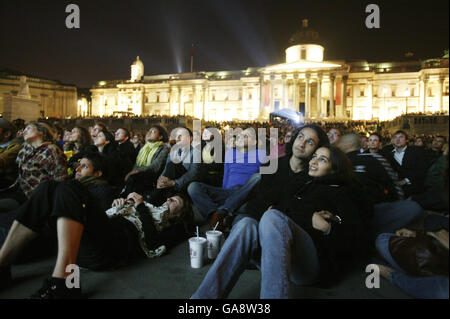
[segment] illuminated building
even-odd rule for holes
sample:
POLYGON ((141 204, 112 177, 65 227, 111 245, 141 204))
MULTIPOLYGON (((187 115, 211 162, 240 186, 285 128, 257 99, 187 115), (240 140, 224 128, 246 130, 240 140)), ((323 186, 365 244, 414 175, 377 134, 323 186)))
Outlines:
POLYGON ((38 108, 37 114, 34 120, 38 117, 55 117, 64 118, 77 116, 77 89, 75 85, 69 85, 53 80, 49 80, 25 75, 21 73, 9 70, 0 70, 0 113, 3 113, 4 109, 5 101, 12 98, 20 98, 21 79, 25 81, 29 91, 26 97, 31 101, 35 101, 38 108))
POLYGON ((136 115, 186 115, 210 121, 241 120, 268 120, 270 112, 280 109, 288 108, 301 112, 307 120, 389 120, 406 113, 449 112, 449 84, 448 57, 419 61, 372 63, 365 61, 324 61, 324 47, 318 43, 319 35, 308 26, 308 20, 304 19, 301 30, 291 37, 290 46, 285 50, 286 58, 285 63, 237 71, 207 72, 198 72, 144 76, 144 64, 138 57, 131 67, 131 80, 100 81, 92 89, 92 116, 108 116, 118 112, 130 112, 136 115))

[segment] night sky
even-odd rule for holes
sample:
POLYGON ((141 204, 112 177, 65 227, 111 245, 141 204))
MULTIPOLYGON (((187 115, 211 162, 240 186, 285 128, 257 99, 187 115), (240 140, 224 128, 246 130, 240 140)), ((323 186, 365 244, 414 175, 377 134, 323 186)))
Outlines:
POLYGON ((10 69, 40 77, 58 80, 85 88, 101 80, 129 79, 131 62, 139 55, 145 66, 145 75, 190 72, 190 46, 194 43, 195 71, 241 70, 251 67, 261 67, 284 62, 288 39, 300 28, 302 18, 308 18, 310 26, 319 33, 325 48, 325 60, 339 59, 343 60, 364 59, 371 61, 403 61, 405 52, 412 51, 416 59, 440 57, 449 46, 449 0, 409 1, 392 0, 388 1, 318 0, 314 1, 254 0, 207 0, 87 1, 76 0, 70 1, 10 1, 0 0, 0 32, 1 36, 0 69, 10 69), (381 29, 367 29, 365 7, 371 3, 379 4, 381 12, 381 29), (67 29, 65 7, 72 2, 80 7, 81 22, 80 29, 67 29))

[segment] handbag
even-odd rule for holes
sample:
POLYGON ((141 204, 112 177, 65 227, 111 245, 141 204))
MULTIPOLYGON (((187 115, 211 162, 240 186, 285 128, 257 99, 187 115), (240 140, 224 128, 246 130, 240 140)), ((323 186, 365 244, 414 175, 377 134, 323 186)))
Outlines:
POLYGON ((408 237, 392 236, 389 240, 389 248, 391 255, 394 260, 407 274, 415 276, 428 276, 443 275, 448 276, 449 272, 449 251, 436 239, 422 232, 417 232, 415 237, 408 237))

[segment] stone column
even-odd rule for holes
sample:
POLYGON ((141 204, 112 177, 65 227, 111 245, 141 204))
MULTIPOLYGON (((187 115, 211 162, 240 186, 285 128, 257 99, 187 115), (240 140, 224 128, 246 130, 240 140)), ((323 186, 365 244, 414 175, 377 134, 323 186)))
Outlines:
POLYGON ((347 84, 348 76, 346 75, 345 74, 342 78, 342 87, 341 85, 342 93, 341 95, 342 99, 342 117, 347 117, 346 109, 347 105, 347 84))
POLYGON ((298 74, 294 74, 294 96, 293 100, 294 108, 295 111, 299 111, 299 106, 298 85, 298 74))
POLYGON ((370 80, 368 80, 368 109, 370 113, 369 112, 370 116, 369 119, 370 121, 373 117, 373 82, 370 78, 370 80))
POLYGON ((269 113, 274 111, 274 81, 275 77, 272 73, 270 76, 270 98, 269 113))
POLYGON ((259 110, 259 116, 262 116, 264 108, 264 74, 261 74, 260 77, 260 88, 259 97, 260 101, 259 110))
POLYGON ((419 112, 423 112, 424 113, 426 109, 426 103, 427 87, 427 83, 428 79, 424 76, 422 76, 420 80, 420 95, 419 112))
POLYGON ((311 74, 307 73, 305 75, 305 112, 304 116, 306 120, 307 117, 308 119, 311 118, 310 96, 310 75, 311 74))
POLYGON ((322 74, 318 74, 317 83, 317 106, 316 104, 317 117, 320 118, 322 113, 321 105, 322 91, 321 93, 322 87, 322 74))
POLYGON ((438 104, 437 102, 439 112, 442 112, 443 110, 443 86, 445 78, 444 77, 440 77, 439 79, 438 86, 438 104))
POLYGON ((282 104, 281 108, 287 108, 287 99, 286 88, 287 90, 286 81, 286 74, 282 74, 282 104))
POLYGON ((334 92, 335 80, 335 77, 332 73, 330 76, 330 93, 329 91, 330 99, 330 112, 329 117, 334 117, 336 116, 335 111, 334 92))
POLYGON ((206 105, 208 97, 208 91, 205 85, 204 87, 203 85, 202 90, 203 99, 202 108, 202 119, 206 121, 207 120, 206 109, 206 105))

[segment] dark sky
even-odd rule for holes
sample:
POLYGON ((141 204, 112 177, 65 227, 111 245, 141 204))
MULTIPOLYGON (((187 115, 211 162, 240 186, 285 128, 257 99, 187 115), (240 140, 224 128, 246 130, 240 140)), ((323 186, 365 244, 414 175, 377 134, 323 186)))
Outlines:
POLYGON ((43 0, 23 1, 0 0, 0 69, 6 68, 45 78, 55 79, 82 87, 90 87, 96 82, 102 80, 128 79, 130 75, 130 66, 138 54, 144 63, 146 75, 188 72, 191 42, 195 45, 195 69, 204 71, 227 70, 238 70, 283 62, 290 35, 299 30, 302 18, 308 18, 312 28, 318 31, 324 43, 326 60, 341 59, 365 59, 369 61, 386 61, 403 60, 405 51, 413 51, 417 60, 442 56, 444 50, 449 48, 449 0, 414 1, 392 0, 387 1, 323 0, 308 1, 260 0, 148 0, 105 1, 97 0, 47 1, 43 0), (365 9, 369 3, 379 4, 381 14, 381 29, 367 29, 365 25, 366 14, 365 9), (81 21, 80 29, 67 29, 65 7, 71 3, 79 5, 81 21))

